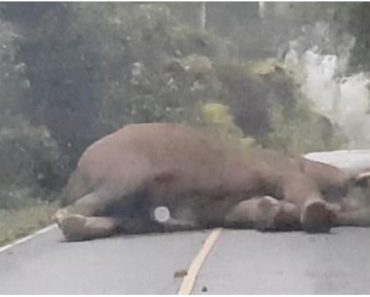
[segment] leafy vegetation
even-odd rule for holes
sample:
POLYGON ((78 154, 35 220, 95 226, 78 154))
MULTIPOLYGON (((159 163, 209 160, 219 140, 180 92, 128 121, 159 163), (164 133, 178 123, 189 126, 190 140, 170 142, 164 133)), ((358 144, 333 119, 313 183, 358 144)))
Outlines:
POLYGON ((265 140, 265 146, 290 154, 300 154, 315 151, 335 150, 341 147, 347 140, 346 136, 338 129, 333 126, 328 119, 313 112, 306 101, 298 101, 290 112, 284 111, 281 107, 276 106, 271 109, 271 121, 272 129, 265 140))
POLYGON ((30 207, 24 207, 18 210, 5 210, 0 208, 0 246, 6 244, 37 230, 46 226, 49 225, 52 220, 52 217, 56 209, 56 204, 44 203, 40 203, 39 205, 35 205, 30 207))

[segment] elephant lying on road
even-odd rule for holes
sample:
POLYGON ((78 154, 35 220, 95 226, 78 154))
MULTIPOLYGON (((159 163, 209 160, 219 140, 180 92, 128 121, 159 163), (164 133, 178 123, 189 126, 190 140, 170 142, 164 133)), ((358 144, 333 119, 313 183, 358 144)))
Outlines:
POLYGON ((335 222, 338 211, 329 201, 346 195, 351 179, 334 167, 302 158, 290 158, 272 151, 251 149, 247 149, 220 139, 213 135, 180 124, 152 123, 129 125, 97 141, 85 151, 69 181, 65 193, 65 207, 57 212, 56 219, 64 235, 67 240, 82 240, 108 236, 120 231, 128 233, 137 233, 157 231, 164 231, 234 225, 245 226, 252 222, 252 227, 279 230, 280 226, 276 221, 285 220, 284 228, 300 228, 311 233, 328 232, 335 222), (160 207, 167 209, 169 213, 162 219, 158 220, 155 215, 160 207))

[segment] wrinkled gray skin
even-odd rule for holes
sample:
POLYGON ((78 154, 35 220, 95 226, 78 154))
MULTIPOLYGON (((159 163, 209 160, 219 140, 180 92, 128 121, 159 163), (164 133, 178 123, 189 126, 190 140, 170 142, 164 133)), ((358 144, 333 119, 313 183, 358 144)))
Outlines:
POLYGON ((108 236, 118 232, 137 233, 186 230, 218 226, 248 228, 256 228, 262 230, 287 230, 302 229, 310 233, 328 232, 332 225, 349 224, 359 225, 363 223, 356 220, 352 215, 353 209, 346 209, 340 199, 346 195, 349 187, 354 183, 355 177, 350 177, 334 167, 302 158, 290 158, 271 151, 247 149, 229 143, 203 132, 183 125, 151 123, 145 124, 129 125, 97 141, 85 151, 69 181, 65 193, 65 207, 56 212, 56 220, 67 240, 84 240, 108 236), (159 220, 154 215, 157 207, 167 207, 170 216, 159 220))

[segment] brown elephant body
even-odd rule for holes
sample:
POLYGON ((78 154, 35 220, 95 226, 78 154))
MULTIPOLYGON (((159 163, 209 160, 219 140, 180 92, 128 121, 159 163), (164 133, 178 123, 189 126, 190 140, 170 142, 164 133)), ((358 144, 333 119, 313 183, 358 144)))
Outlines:
MULTIPOLYGON (((240 202, 254 197, 270 195, 279 201, 294 206, 294 213, 301 228, 309 232, 328 232, 332 224, 333 211, 323 198, 322 194, 334 194, 340 196, 346 192, 348 178, 339 170, 334 167, 302 158, 290 158, 273 151, 244 148, 199 130, 179 124, 153 123, 129 125, 97 141, 88 148, 79 160, 77 168, 70 179, 65 192, 65 207, 57 212, 56 219, 67 240, 79 240, 107 236, 119 230, 129 233, 145 232, 159 230, 174 230, 225 225, 225 218, 240 202), (162 206, 169 210, 170 217, 162 222, 155 219, 154 210, 162 206)), ((272 213, 267 211, 262 215, 265 221, 272 213)), ((253 203, 250 203, 253 214, 253 203)))

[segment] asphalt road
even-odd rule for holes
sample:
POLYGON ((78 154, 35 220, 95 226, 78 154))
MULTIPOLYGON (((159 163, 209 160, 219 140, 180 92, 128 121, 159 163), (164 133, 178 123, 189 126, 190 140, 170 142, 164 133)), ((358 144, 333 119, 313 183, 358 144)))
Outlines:
POLYGON ((201 248, 203 241, 208 235, 209 231, 193 233, 160 234, 136 236, 124 236, 84 242, 64 242, 61 233, 56 228, 48 232, 0 253, 0 294, 176 294, 182 279, 173 277, 176 271, 187 269, 197 251, 201 248))
MULTIPOLYGON (((211 231, 131 236, 121 236, 106 239, 75 243, 66 243, 56 228, 0 253, 0 294, 176 294, 182 282, 182 277, 175 277, 175 272, 187 270, 211 231)), ((201 268, 192 293, 203 294, 261 294, 370 294, 370 228, 334 228, 330 234, 310 235, 302 232, 280 233, 261 233, 250 230, 223 230, 201 268)))
POLYGON ((209 294, 364 294, 370 294, 370 229, 362 228, 334 228, 330 234, 311 235, 300 232, 278 233, 262 233, 244 230, 240 231, 229 230, 223 233, 200 273, 193 293, 201 293, 202 288, 206 286, 209 294))

